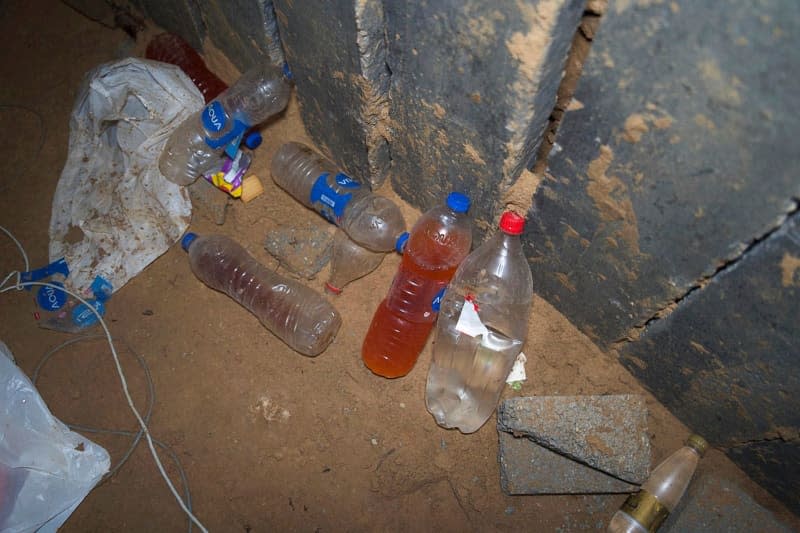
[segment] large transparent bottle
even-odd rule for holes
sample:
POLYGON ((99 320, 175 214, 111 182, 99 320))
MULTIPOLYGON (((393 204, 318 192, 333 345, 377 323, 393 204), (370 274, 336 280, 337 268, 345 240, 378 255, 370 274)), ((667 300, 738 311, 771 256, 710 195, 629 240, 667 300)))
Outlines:
POLYGON ((279 275, 263 266, 235 241, 224 235, 197 236, 193 233, 187 233, 182 240, 182 247, 188 252, 191 269, 198 278, 210 287, 228 295, 256 316, 266 328, 295 350, 306 356, 317 356, 328 346, 335 336, 341 324, 340 316, 333 306, 320 294, 296 281, 279 275))
POLYGON ((330 273, 329 278, 325 285, 327 291, 338 296, 347 284, 368 274, 377 268, 385 257, 386 252, 374 252, 361 246, 347 236, 343 229, 337 228, 333 242, 330 263, 330 273))
POLYGON ((440 426, 459 429, 462 433, 471 433, 479 429, 495 410, 506 379, 526 339, 533 291, 532 277, 519 237, 524 227, 524 218, 508 210, 500 220, 499 231, 469 255, 459 267, 442 300, 435 335, 432 361, 427 378, 426 395, 426 407, 440 426))
POLYGON ((442 293, 461 262, 469 253, 472 241, 472 225, 466 214, 470 203, 469 198, 462 194, 454 192, 448 196, 446 204, 429 210, 414 225, 403 248, 403 258, 387 295, 376 310, 362 346, 362 358, 366 366, 376 374, 389 378, 401 377, 411 370, 425 345, 436 318, 442 293))
POLYGON ((675 452, 657 466, 639 492, 630 496, 612 518, 607 530, 610 533, 652 533, 658 530, 662 523, 675 508, 686 491, 699 462, 708 447, 707 441, 698 435, 689 435, 684 447, 675 452))
POLYGON ((282 69, 267 63, 262 63, 248 70, 239 80, 199 111, 188 118, 171 134, 159 159, 159 170, 168 180, 180 185, 189 185, 199 176, 211 170, 216 166, 230 144, 236 143, 247 130, 283 110, 290 96, 291 86, 282 69))
POLYGON ((364 247, 377 252, 388 252, 395 248, 398 237, 405 232, 406 225, 398 207, 389 199, 372 193, 369 189, 340 171, 332 162, 301 143, 289 142, 280 147, 272 159, 271 172, 275 182, 297 200, 320 214, 330 222, 342 228, 352 240, 364 247))

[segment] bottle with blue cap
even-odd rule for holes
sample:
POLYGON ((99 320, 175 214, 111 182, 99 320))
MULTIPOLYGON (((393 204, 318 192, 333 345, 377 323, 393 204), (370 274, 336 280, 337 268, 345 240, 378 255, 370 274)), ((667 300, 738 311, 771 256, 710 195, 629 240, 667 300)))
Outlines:
POLYGON ((470 205, 469 197, 457 192, 451 192, 445 204, 434 208, 425 213, 416 223, 409 234, 398 241, 398 248, 403 248, 403 257, 388 294, 376 310, 362 347, 362 358, 366 366, 376 374, 389 378, 403 377, 412 369, 425 345, 436 318, 444 291, 459 265, 469 253, 472 242, 472 223, 466 214, 470 205))
MULTIPOLYGON (((207 173, 219 165, 224 153, 233 159, 247 131, 285 109, 290 95, 291 83, 283 69, 265 62, 255 66, 240 77, 238 81, 219 95, 198 112, 193 114, 176 128, 170 136, 159 159, 159 171, 170 181, 179 185, 189 185, 198 177, 207 173)), ((258 137, 246 137, 246 144, 258 145, 258 137)))
POLYGON ((344 173, 330 161, 307 146, 295 141, 282 145, 273 157, 271 171, 273 179, 280 187, 305 206, 316 211, 330 222, 341 228, 356 243, 374 252, 389 252, 397 246, 397 239, 406 229, 405 222, 397 205, 389 199, 371 192, 369 188, 344 173))
POLYGON ((324 351, 334 338, 341 324, 341 317, 332 305, 319 293, 295 280, 284 277, 263 266, 235 241, 225 235, 211 235, 199 236, 193 233, 187 233, 182 240, 182 246, 189 256, 190 267, 195 275, 208 286, 226 294, 255 315, 266 328, 297 352, 307 356, 315 356, 324 351))

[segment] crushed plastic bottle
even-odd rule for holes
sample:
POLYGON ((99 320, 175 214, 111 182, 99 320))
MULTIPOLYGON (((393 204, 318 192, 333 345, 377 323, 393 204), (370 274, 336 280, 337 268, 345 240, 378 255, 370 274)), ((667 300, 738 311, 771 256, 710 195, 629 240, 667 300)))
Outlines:
POLYGON ((652 533, 658 530, 668 516, 675 508, 686 491, 700 460, 707 449, 708 444, 701 436, 692 434, 688 437, 684 446, 675 452, 656 467, 639 492, 628 497, 620 509, 615 513, 607 529, 608 533, 652 533))
POLYGON ((329 278, 325 285, 327 291, 336 295, 340 294, 345 286, 355 280, 367 275, 379 266, 386 254, 382 252, 374 252, 361 246, 348 237, 342 229, 338 228, 335 234, 331 253, 329 278))
POLYGON ((388 252, 395 248, 397 239, 407 229, 399 208, 390 199, 371 193, 367 187, 338 170, 333 163, 301 143, 289 142, 280 147, 272 160, 271 170, 274 181, 293 197, 307 207, 316 211, 330 222, 342 228, 352 240, 364 247, 377 252, 388 252))
POLYGON ((448 428, 457 428, 464 433, 472 433, 480 428, 494 411, 507 378, 526 338, 533 291, 532 277, 519 237, 524 227, 524 218, 508 210, 502 216, 499 226, 500 230, 469 255, 461 264, 443 298, 437 323, 432 361, 428 375, 426 389, 426 406, 439 425, 448 428))
POLYGON ((283 110, 288 102, 291 86, 280 68, 267 64, 259 64, 242 75, 239 80, 202 109, 180 124, 170 136, 159 159, 159 171, 170 181, 179 185, 189 185, 198 177, 216 168, 225 153, 231 158, 235 158, 240 141, 247 130, 283 110))
POLYGON ((472 229, 470 221, 466 215, 470 203, 469 198, 462 194, 454 192, 448 196, 446 204, 429 210, 415 224, 405 244, 402 261, 387 296, 376 310, 362 347, 362 358, 366 366, 376 374, 389 378, 404 376, 412 369, 425 344, 436 319, 440 301, 445 288, 461 262, 470 251, 472 240, 472 229))
POLYGON ((306 356, 315 356, 323 352, 336 335, 341 324, 340 315, 322 295, 298 282, 279 275, 263 266, 236 242, 226 236, 218 235, 198 236, 193 233, 187 233, 182 240, 182 247, 188 252, 191 269, 200 280, 210 287, 228 295, 256 316, 266 328, 295 350, 306 356))

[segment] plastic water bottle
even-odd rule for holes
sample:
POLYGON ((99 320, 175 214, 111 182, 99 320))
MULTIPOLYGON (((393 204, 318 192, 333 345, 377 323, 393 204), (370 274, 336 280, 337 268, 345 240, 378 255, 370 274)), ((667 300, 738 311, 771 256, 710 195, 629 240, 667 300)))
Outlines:
POLYGON ((374 252, 361 246, 348 237, 340 227, 335 234, 331 253, 329 278, 325 285, 328 292, 338 295, 347 284, 368 274, 379 266, 386 254, 382 252, 374 252))
POLYGON ((432 361, 427 380, 426 393, 426 407, 440 426, 459 429, 462 433, 470 433, 479 429, 494 411, 508 375, 525 341, 532 298, 532 277, 519 237, 524 227, 524 218, 508 210, 502 215, 499 226, 500 231, 486 241, 466 258, 457 271, 442 301, 437 324, 432 361))
POLYGON ((328 346, 335 336, 341 324, 340 315, 322 295, 298 282, 279 275, 263 266, 235 241, 224 235, 197 236, 193 233, 187 233, 182 240, 182 247, 188 252, 191 269, 199 279, 212 288, 228 295, 256 316, 266 328, 295 350, 306 356, 317 356, 328 346))
POLYGON ((178 66, 194 83, 203 95, 206 103, 212 100, 228 88, 227 84, 207 68, 201 56, 184 39, 177 35, 168 33, 162 33, 153 38, 148 44, 145 55, 147 59, 168 63, 178 66))
POLYGON ((280 68, 264 63, 250 69, 235 83, 202 109, 188 118, 171 134, 159 159, 159 170, 169 180, 179 185, 189 185, 199 176, 207 173, 215 167, 224 153, 233 158, 242 137, 248 129, 283 110, 288 102, 291 86, 280 68))
POLYGON ((407 228, 399 209, 390 199, 372 193, 369 189, 339 170, 333 163, 301 143, 291 142, 280 147, 273 158, 271 168, 273 179, 280 187, 306 206, 316 211, 330 222, 342 228, 352 240, 364 247, 377 252, 387 252, 395 248, 397 239, 407 228))
POLYGON ((708 447, 707 441, 698 435, 690 435, 687 439, 685 446, 675 452, 657 466, 639 492, 628 497, 619 511, 615 513, 607 529, 608 533, 645 533, 657 531, 661 525, 675 508, 687 489, 699 462, 708 447))
POLYGON ((472 226, 466 214, 471 201, 464 195, 453 191, 448 197, 445 205, 434 208, 423 215, 414 226, 405 244, 402 261, 387 296, 376 310, 362 347, 362 358, 366 366, 375 373, 384 377, 393 378, 405 375, 412 369, 425 344, 436 319, 442 294, 458 266, 470 251, 472 240, 472 226))

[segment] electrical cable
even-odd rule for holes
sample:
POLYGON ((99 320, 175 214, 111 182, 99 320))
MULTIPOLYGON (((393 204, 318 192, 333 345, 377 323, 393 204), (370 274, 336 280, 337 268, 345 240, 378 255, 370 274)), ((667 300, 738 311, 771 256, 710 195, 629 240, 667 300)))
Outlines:
MULTIPOLYGON (((68 423, 66 424, 71 430, 83 432, 127 436, 133 436, 131 443, 123 456, 117 464, 104 475, 100 485, 115 475, 125 464, 137 447, 143 435, 141 428, 137 432, 122 430, 115 430, 68 423)), ((146 411, 143 418, 148 425, 156 402, 154 385, 150 371, 143 357, 131 347, 127 340, 121 339, 127 349, 136 359, 143 371, 147 385, 148 401, 146 411)), ((82 341, 97 340, 105 337, 99 334, 88 334, 76 337, 63 342, 50 350, 39 360, 31 375, 31 381, 36 384, 43 368, 51 358, 64 348, 82 341)), ((188 480, 182 465, 177 455, 168 445, 154 438, 154 443, 166 451, 175 464, 184 490, 184 499, 188 508, 192 511, 191 494, 188 480)), ((193 527, 192 521, 188 518, 188 532, 192 533, 193 527)))
MULTIPOLYGON (((0 294, 13 290, 21 291, 24 287, 33 286, 42 286, 49 287, 62 291, 75 298, 95 314, 106 336, 125 397, 131 411, 136 418, 140 428, 146 438, 151 454, 162 477, 184 513, 194 522, 203 533, 209 533, 205 527, 186 505, 178 493, 165 470, 157 452, 149 429, 135 405, 129 391, 126 379, 109 329, 101 314, 92 305, 79 295, 64 287, 50 283, 34 281, 28 282, 20 282, 20 272, 11 272, 0 284, 0 294), (14 275, 16 275, 16 281, 13 285, 5 286, 14 275)), ((5 233, 11 236, 14 241, 18 242, 5 227, 0 226, 5 233)), ((27 263, 27 254, 24 253, 24 249, 19 246, 27 263)))

